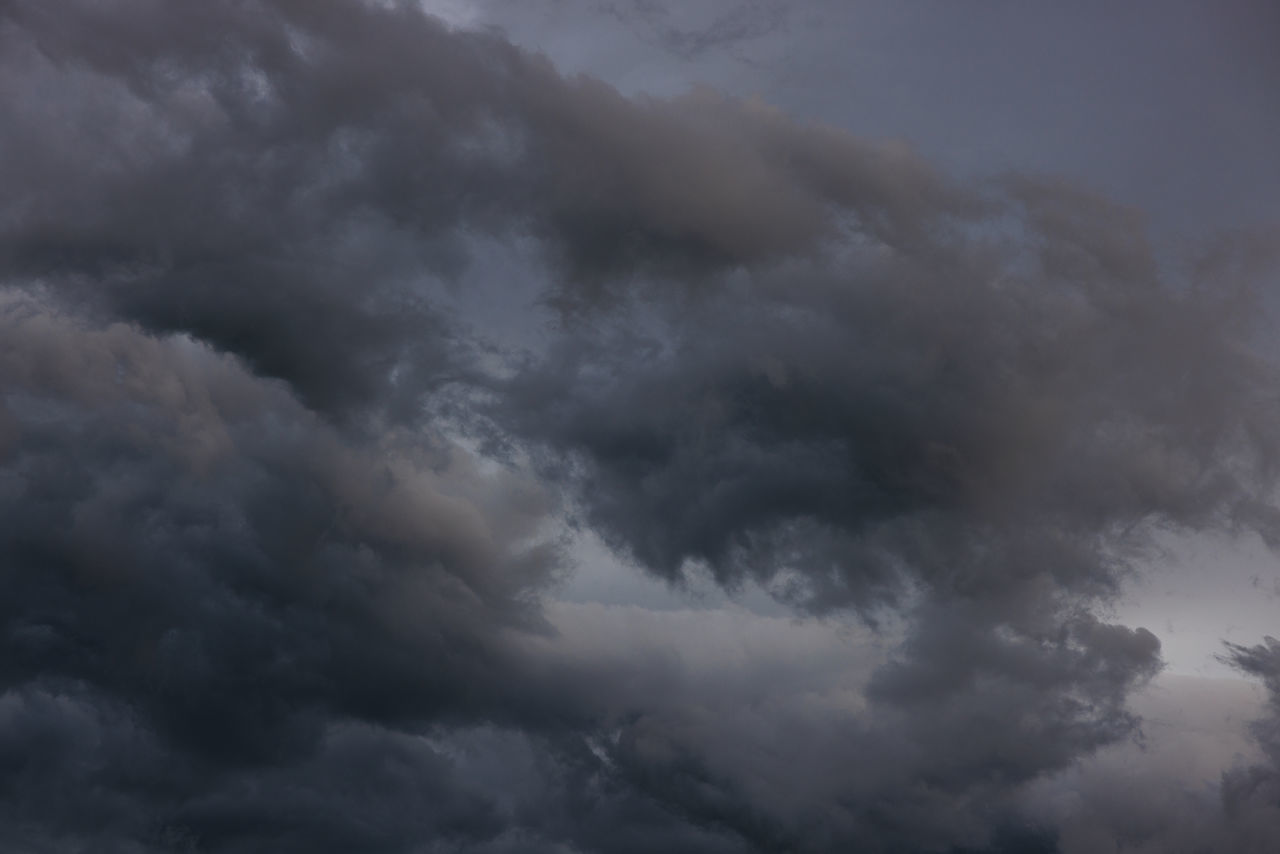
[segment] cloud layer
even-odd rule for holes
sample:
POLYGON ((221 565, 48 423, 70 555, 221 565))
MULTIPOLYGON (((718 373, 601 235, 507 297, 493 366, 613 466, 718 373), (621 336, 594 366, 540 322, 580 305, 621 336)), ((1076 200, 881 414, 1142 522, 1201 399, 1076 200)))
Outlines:
POLYGON ((29 851, 1056 851, 1104 841, 1156 850, 1264 851, 1278 824, 1274 645, 1230 647, 1227 657, 1272 692, 1257 765, 1241 766, 1176 822, 1172 799, 1146 801, 1144 823, 1124 825, 1082 781, 1076 810, 1029 807, 1030 791, 1139 731, 1128 698, 1160 670, 1159 641, 1149 630, 1107 622, 1110 597, 1166 531, 1248 533, 1278 539, 1275 369, 1255 343, 1266 303, 1253 290, 1279 245, 1267 232, 1208 238, 1175 264, 1148 245, 1142 215, 1055 180, 1010 174, 974 184, 950 180, 902 145, 876 143, 707 90, 672 99, 630 98, 486 33, 454 31, 406 2, 72 3, 58 11, 20 0, 0 5, 0 87, 11 117, 0 129, 0 404, 0 785, 5 845, 29 851), (679 586, 704 575, 731 593, 758 584, 791 609, 796 621, 733 610, 669 614, 555 602, 557 583, 574 570, 566 530, 586 525, 634 568, 679 586), (539 294, 528 318, 510 305, 458 310, 455 300, 494 245, 519 246, 527 263, 492 292, 539 294), (524 329, 519 348, 485 326, 496 314, 524 329))

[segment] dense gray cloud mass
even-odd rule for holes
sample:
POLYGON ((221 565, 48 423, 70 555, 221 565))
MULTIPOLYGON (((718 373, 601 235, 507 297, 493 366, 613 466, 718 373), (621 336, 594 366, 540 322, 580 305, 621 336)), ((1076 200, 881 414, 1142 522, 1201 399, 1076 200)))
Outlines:
POLYGON ((1238 759, 1222 776, 1218 786, 1188 786, 1167 774, 1167 769, 1141 767, 1141 763, 1126 770, 1111 768, 1109 773, 1089 775, 1073 784, 1072 805, 1062 820, 1063 832, 1060 849, 1065 854, 1085 854, 1089 852, 1137 852, 1141 854, 1200 854, 1204 852, 1265 851, 1273 847, 1280 829, 1280 790, 1276 789, 1280 758, 1277 754, 1276 731, 1280 716, 1276 641, 1268 637, 1265 643, 1250 647, 1230 645, 1224 659, 1264 683, 1265 695, 1261 718, 1253 723, 1251 735, 1257 750, 1253 760, 1238 759))
POLYGON ((1268 697, 1266 715, 1253 724, 1253 733, 1265 760, 1258 764, 1230 771, 1224 778, 1223 792, 1225 820, 1232 846, 1239 850, 1262 847, 1273 841, 1280 830, 1280 643, 1269 636, 1264 644, 1252 647, 1229 645, 1228 657, 1241 670, 1264 681, 1268 697))
POLYGON ((536 234, 580 278, 591 280, 635 266, 681 269, 802 253, 837 225, 832 202, 902 230, 916 223, 910 200, 942 205, 946 190, 909 158, 890 183, 882 168, 902 158, 845 136, 794 126, 776 112, 703 93, 673 102, 631 102, 596 80, 561 78, 548 63, 488 36, 455 34, 404 4, 374 9, 354 4, 213 4, 197 12, 161 3, 86 4, 58 15, 40 4, 10 3, 4 35, 7 91, 15 120, 5 131, 7 205, 5 266, 11 275, 53 280, 155 329, 187 331, 243 354, 259 370, 291 380, 311 404, 329 410, 388 404, 403 385, 416 389, 455 376, 454 341, 429 308, 427 279, 466 263, 457 239, 470 230, 536 234), (331 340, 349 342, 339 355, 331 340))
POLYGON ((438 722, 502 719, 505 709, 521 708, 521 721, 543 715, 512 658, 513 635, 547 630, 527 596, 556 566, 556 545, 537 534, 545 508, 534 486, 480 473, 456 448, 388 434, 371 446, 352 446, 306 411, 281 385, 254 378, 233 359, 185 338, 153 339, 126 325, 92 328, 29 297, 10 295, 3 303, 1 367, 9 428, 0 483, 5 509, 0 541, 4 572, 6 787, 14 796, 3 823, 21 840, 24 820, 67 835, 105 820, 127 840, 131 823, 182 819, 208 850, 230 850, 226 840, 275 835, 362 833, 390 797, 440 799, 442 808, 421 826, 368 830, 388 837, 381 850, 399 850, 405 829, 427 834, 486 824, 485 803, 450 791, 445 764, 424 747, 398 742, 394 732, 416 733, 438 722), (299 804, 260 802, 263 787, 299 804), (364 802, 345 805, 342 785, 364 802))
MULTIPOLYGON (((955 803, 974 809, 993 793, 1061 767, 1133 730, 1125 695, 1157 670, 1159 643, 1150 632, 1099 623, 1087 609, 1117 585, 1152 533, 1167 528, 1253 528, 1274 539, 1271 371, 1243 346, 1248 336, 1232 289, 1163 281, 1131 215, 1057 188, 1016 181, 998 220, 961 221, 897 250, 888 245, 859 246, 820 263, 755 269, 726 276, 718 292, 671 298, 650 292, 615 326, 585 325, 504 389, 501 418, 556 449, 548 470, 578 484, 582 516, 641 564, 676 580, 701 566, 730 586, 750 577, 810 610, 900 608, 913 616, 900 656, 873 675, 866 695, 896 733, 875 732, 875 744, 900 743, 899 762, 920 751, 903 784, 929 786, 918 812, 941 824, 955 803)), ((889 801, 904 810, 914 796, 904 790, 889 801)))
MULTIPOLYGON (((1107 620, 1110 597, 1166 531, 1249 532, 1279 542, 1276 369, 1256 343, 1268 300, 1255 291, 1280 245, 1268 231, 1214 237, 1174 260, 1149 247, 1142 214, 1051 179, 1008 174, 974 185, 948 179, 903 145, 876 143, 705 89, 672 99, 629 97, 487 33, 454 30, 403 1, 10 3, 0 7, 0 463, 0 842, 16 851, 1051 852, 1089 844, 1263 852, 1279 830, 1275 645, 1230 647, 1229 659, 1272 691, 1271 714, 1254 731, 1261 753, 1184 811, 1151 797, 1131 824, 1082 786, 1077 809, 1049 813, 1030 804, 1028 788, 1139 732, 1128 698, 1161 669, 1157 636, 1107 620), (555 602, 573 526, 588 526, 624 561, 677 587, 704 575, 729 592, 760 585, 800 622, 751 615, 661 618, 638 607, 607 611, 555 602), (493 245, 518 245, 529 263, 496 293, 539 291, 519 349, 484 326, 510 305, 460 311, 455 299, 493 245)), ((765 3, 683 43, 693 52, 769 30, 781 20, 765 3)))

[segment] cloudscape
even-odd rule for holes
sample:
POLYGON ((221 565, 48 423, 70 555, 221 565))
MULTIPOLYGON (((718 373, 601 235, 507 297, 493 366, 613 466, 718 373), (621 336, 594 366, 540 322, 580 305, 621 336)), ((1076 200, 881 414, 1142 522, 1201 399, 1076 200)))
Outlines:
POLYGON ((1274 344, 1280 247, 1279 16, 1267 2, 1079 4, 579 0, 443 2, 396 0, 0 0, 0 849, 21 853, 865 852, 889 854, 1266 854, 1280 849, 1280 610, 1280 354, 1274 344))

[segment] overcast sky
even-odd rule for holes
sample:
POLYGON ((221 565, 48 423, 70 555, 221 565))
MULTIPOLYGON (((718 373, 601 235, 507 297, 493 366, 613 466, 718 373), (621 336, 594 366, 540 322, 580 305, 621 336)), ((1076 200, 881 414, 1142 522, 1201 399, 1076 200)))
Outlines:
POLYGON ((0 0, 0 847, 17 852, 387 852, 754 852, 1271 854, 1280 828, 1280 564, 1280 393, 1275 335, 1280 239, 1280 12, 1269 2, 670 2, 658 0, 210 0, 0 0))

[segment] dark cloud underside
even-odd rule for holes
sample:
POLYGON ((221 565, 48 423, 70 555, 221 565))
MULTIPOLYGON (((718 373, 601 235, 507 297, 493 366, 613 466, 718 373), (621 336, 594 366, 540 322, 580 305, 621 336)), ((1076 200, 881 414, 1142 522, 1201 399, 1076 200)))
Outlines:
MULTIPOLYGON (((631 98, 489 34, 455 31, 404 2, 10 2, 0 17, 0 517, 0 842, 16 851, 687 851, 1052 852, 1061 833, 1023 810, 1025 788, 1138 731, 1127 698, 1160 669, 1158 638, 1104 617, 1119 584, 1166 532, 1230 531, 1278 540, 1275 369, 1257 346, 1267 300, 1255 293, 1279 245, 1268 231, 1212 237, 1173 260, 1151 249, 1141 214, 1056 181, 1011 174, 973 185, 949 180, 904 146, 876 143, 704 89, 673 99, 631 98), (754 656, 692 676, 692 655, 663 658, 655 638, 617 654, 603 629, 548 604, 569 567, 564 526, 586 525, 639 570, 679 585, 704 572, 730 592, 757 583, 805 620, 856 618, 882 632, 882 656, 850 643, 833 664, 754 656), (541 288, 522 351, 484 329, 490 306, 466 316, 452 299, 494 245, 529 249, 497 294, 541 288)), ((1229 774, 1180 839, 1197 850, 1262 852, 1278 832, 1275 648, 1230 647, 1229 659, 1272 691, 1271 715, 1256 730, 1264 761, 1229 774)), ((764 4, 681 41, 690 52, 777 26, 764 4)), ((1073 820, 1152 849, 1169 843, 1159 822, 1128 828, 1084 809, 1073 820)))

